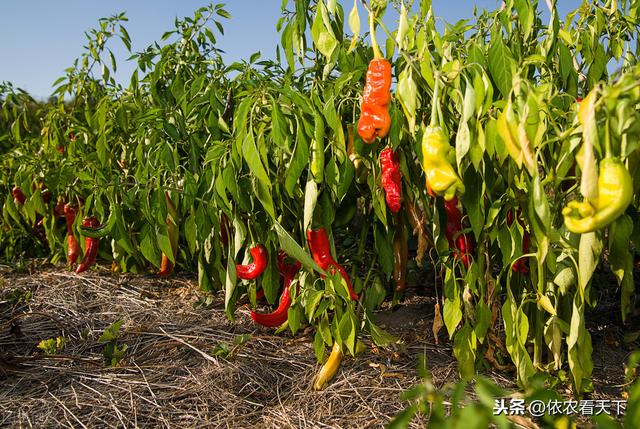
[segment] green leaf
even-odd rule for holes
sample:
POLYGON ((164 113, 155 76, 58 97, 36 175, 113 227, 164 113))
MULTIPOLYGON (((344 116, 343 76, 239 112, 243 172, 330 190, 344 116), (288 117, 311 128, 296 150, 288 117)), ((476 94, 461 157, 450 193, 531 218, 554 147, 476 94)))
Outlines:
POLYGON ((579 269, 579 289, 582 297, 584 298, 584 292, 599 262, 603 247, 602 241, 597 232, 589 232, 591 233, 582 234, 580 238, 578 267, 579 269))
POLYGON ((453 351, 457 361, 460 374, 463 379, 469 379, 475 375, 475 363, 476 337, 475 332, 468 323, 465 323, 463 327, 457 332, 454 338, 453 351))
POLYGON ((306 231, 311 224, 318 197, 318 190, 317 185, 313 178, 309 175, 306 186, 305 193, 304 207, 303 218, 303 231, 306 231))
POLYGON ((460 294, 458 286, 451 269, 448 266, 445 277, 445 302, 443 312, 443 316, 450 338, 454 336, 455 331, 462 319, 462 314, 460 294))
MULTIPOLYGON (((418 99, 418 92, 417 85, 413 77, 412 67, 408 64, 400 74, 396 91, 396 95, 402 107, 409 126, 409 130, 412 134, 415 132, 416 118, 416 111, 418 99)), ((404 8, 404 3, 402 7, 404 8)))
POLYGON ((289 234, 276 220, 274 223, 274 228, 278 237, 280 246, 285 252, 289 256, 298 261, 306 268, 309 270, 314 270, 324 275, 324 271, 316 264, 312 258, 289 234))
POLYGON ((630 217, 626 215, 622 215, 610 226, 609 245, 609 263, 621 289, 621 305, 622 319, 624 322, 631 309, 631 302, 635 292, 635 286, 633 278, 633 256, 630 247, 630 239, 633 228, 633 223, 630 217))
POLYGON ((244 158, 251 171, 255 176, 267 189, 271 189, 271 181, 261 161, 259 153, 255 144, 255 141, 252 133, 247 133, 242 144, 242 150, 244 158))
POLYGON ((343 344, 349 351, 353 355, 355 355, 356 329, 356 317, 351 307, 349 306, 342 316, 338 325, 338 327, 343 344))
POLYGON ((349 27, 353 35, 349 48, 347 53, 351 53, 356 47, 360 32, 360 20, 357 3, 357 0, 354 0, 354 4, 351 10, 349 15, 348 20, 349 27))
POLYGON ((468 168, 465 172, 463 180, 466 186, 465 194, 461 197, 463 205, 467 211, 468 218, 475 237, 479 240, 485 221, 484 189, 484 182, 479 174, 472 168, 468 168))
POLYGON ((514 62, 513 57, 510 50, 504 43, 501 36, 494 33, 494 37, 491 38, 492 42, 488 52, 489 64, 489 71, 494 82, 504 97, 508 97, 512 86, 512 69, 514 62))
POLYGON ((302 124, 298 120, 296 143, 292 158, 287 169, 285 180, 285 188, 290 197, 294 198, 294 189, 299 180, 300 177, 305 168, 309 163, 309 142, 302 128, 302 124))
MULTIPOLYGON (((225 278, 225 310, 229 319, 233 320, 233 316, 235 311, 235 296, 237 279, 235 263, 228 263, 225 278)), ((227 254, 227 261, 235 261, 236 252, 233 250, 241 244, 244 238, 240 228, 235 228, 237 221, 236 223, 234 218, 234 231, 235 229, 234 246, 230 241, 227 254)))
POLYGON ((105 329, 101 336, 99 337, 98 342, 105 342, 112 341, 118 339, 120 329, 124 322, 124 320, 120 319, 115 322, 105 329))
POLYGON ((295 334, 301 326, 302 316, 303 315, 301 307, 298 305, 294 305, 288 309, 288 323, 291 330, 292 334, 295 334))
POLYGON ((551 213, 549 203, 543 186, 538 175, 536 175, 533 182, 533 204, 537 215, 544 228, 544 232, 546 233, 550 230, 551 218, 551 213))
POLYGON ((316 331, 313 342, 315 355, 318 362, 322 362, 324 358, 325 352, 325 346, 323 338, 320 332, 316 331))

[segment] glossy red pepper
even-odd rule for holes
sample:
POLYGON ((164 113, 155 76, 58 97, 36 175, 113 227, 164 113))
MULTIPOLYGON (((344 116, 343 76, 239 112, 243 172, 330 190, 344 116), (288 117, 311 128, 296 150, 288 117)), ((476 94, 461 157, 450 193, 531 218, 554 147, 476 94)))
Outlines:
POLYGON ((80 251, 80 247, 78 242, 76 238, 73 233, 73 229, 72 227, 75 221, 78 209, 76 207, 66 204, 64 207, 64 213, 66 222, 67 230, 67 258, 69 266, 77 262, 80 251))
POLYGON ((14 201, 15 205, 22 205, 25 203, 26 199, 25 195, 21 188, 19 186, 15 186, 12 190, 12 194, 14 201))
POLYGON ((284 279, 284 288, 279 301, 279 304, 276 310, 271 313, 264 314, 251 311, 250 316, 257 323, 266 327, 277 327, 281 325, 287 320, 288 314, 288 310, 291 304, 290 290, 290 286, 301 266, 300 262, 297 261, 292 264, 286 264, 284 261, 286 254, 280 252, 278 256, 278 265, 281 277, 284 279))
POLYGON ((250 249, 250 253, 254 262, 244 265, 240 264, 236 264, 236 273, 238 278, 245 280, 252 280, 258 277, 266 268, 268 261, 268 255, 266 249, 260 244, 250 249))
POLYGON ((381 175, 381 180, 382 186, 385 191, 386 199, 387 204, 392 213, 400 212, 402 200, 402 176, 400 170, 400 165, 397 157, 392 148, 388 147, 381 151, 380 155, 381 175))
POLYGON ((325 228, 321 228, 316 230, 310 229, 307 230, 307 238, 312 255, 315 262, 323 271, 327 271, 330 267, 337 270, 346 282, 351 299, 355 301, 358 301, 358 296, 355 292, 348 276, 343 267, 334 260, 331 254, 329 239, 325 228))
MULTIPOLYGON (((96 238, 86 237, 85 242, 85 253, 82 262, 78 266, 75 273, 80 273, 85 271, 89 268, 95 263, 99 249, 99 245, 100 239, 96 238)), ((99 221, 93 216, 82 220, 82 226, 86 227, 95 228, 99 228, 99 221)))

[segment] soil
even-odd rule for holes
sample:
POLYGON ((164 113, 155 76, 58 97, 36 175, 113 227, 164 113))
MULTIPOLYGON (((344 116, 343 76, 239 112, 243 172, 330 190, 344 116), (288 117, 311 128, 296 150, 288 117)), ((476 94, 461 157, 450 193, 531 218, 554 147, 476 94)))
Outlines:
MULTIPOLYGON (((0 426, 21 427, 250 427, 275 428, 298 427, 381 427, 407 406, 399 394, 420 382, 417 372, 419 356, 425 355, 435 386, 457 381, 456 365, 443 328, 437 345, 432 332, 435 299, 433 289, 410 290, 406 299, 394 308, 389 303, 375 315, 379 324, 403 340, 390 348, 375 347, 365 335, 366 350, 355 358, 345 358, 334 381, 322 393, 311 390, 312 379, 319 368, 314 355, 310 329, 294 336, 255 326, 250 319, 248 306, 240 306, 232 323, 225 316, 223 295, 215 295, 210 306, 197 306, 202 297, 194 277, 180 275, 164 280, 151 276, 114 274, 104 268, 81 276, 50 267, 38 267, 22 273, 0 268, 0 426), (128 348, 116 367, 106 366, 103 354, 106 342, 98 341, 104 330, 119 319, 124 320, 116 344, 128 348), (61 336, 67 339, 65 347, 54 355, 47 355, 37 347, 40 341, 61 336)), ((594 398, 620 399, 624 386, 623 364, 632 348, 622 342, 621 328, 596 322, 592 327, 594 347, 594 398)), ((503 387, 516 390, 513 374, 489 371, 486 375, 503 387)), ((414 420, 411 427, 424 427, 426 422, 414 420)))

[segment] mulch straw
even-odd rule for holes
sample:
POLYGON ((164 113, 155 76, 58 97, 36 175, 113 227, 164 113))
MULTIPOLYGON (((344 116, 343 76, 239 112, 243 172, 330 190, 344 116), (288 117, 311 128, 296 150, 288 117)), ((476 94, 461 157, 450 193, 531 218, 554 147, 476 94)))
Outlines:
MULTIPOLYGON (((324 392, 315 392, 311 388, 313 378, 319 367, 314 356, 311 331, 274 336, 272 330, 256 327, 250 319, 248 307, 239 307, 234 323, 228 321, 224 312, 222 294, 207 308, 193 308, 199 294, 195 279, 188 277, 175 277, 163 280, 150 276, 114 275, 104 270, 81 276, 58 270, 36 270, 27 276, 0 269, 0 426, 93 428, 100 427, 210 427, 313 428, 381 427, 408 405, 400 399, 400 393, 417 384, 418 355, 425 354, 436 385, 457 380, 457 370, 448 345, 436 346, 431 331, 433 299, 424 297, 411 297, 399 311, 382 313, 379 319, 390 330, 404 339, 402 344, 390 349, 375 348, 366 337, 367 350, 356 358, 345 359, 336 377, 324 392), (104 365, 103 344, 97 341, 104 330, 118 319, 123 319, 119 342, 128 346, 124 359, 114 369, 104 365), (40 340, 65 336, 69 341, 60 353, 48 356, 36 347, 40 340), (7 295, 11 290, 30 291, 33 297, 26 303, 9 300, 7 295), (211 351, 217 346, 225 346, 233 350, 229 358, 216 357, 211 351), (237 347, 233 341, 241 334, 253 334, 249 340, 237 347)), ((503 386, 512 387, 512 376, 495 374, 493 378, 503 386)), ((412 427, 424 427, 424 423, 415 421, 412 427)))

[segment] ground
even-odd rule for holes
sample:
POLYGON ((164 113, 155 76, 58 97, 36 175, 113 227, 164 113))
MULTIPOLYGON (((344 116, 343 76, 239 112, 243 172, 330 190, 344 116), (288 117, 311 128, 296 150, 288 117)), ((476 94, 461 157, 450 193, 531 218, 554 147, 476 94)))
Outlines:
MULTIPOLYGON (((179 275, 163 281, 152 276, 114 274, 104 269, 80 276, 48 266, 20 273, 0 267, 0 426, 25 427, 250 427, 275 428, 298 427, 381 427, 408 404, 400 399, 400 393, 419 382, 417 374, 418 356, 425 354, 436 387, 457 380, 456 365, 445 337, 437 346, 431 330, 434 300, 429 290, 421 296, 410 294, 406 301, 392 310, 389 305, 376 315, 380 324, 403 339, 401 345, 390 349, 376 348, 365 336, 366 350, 356 358, 346 358, 333 382, 323 393, 311 390, 312 379, 319 367, 314 358, 311 332, 274 335, 272 330, 256 327, 250 320, 248 306, 240 307, 232 324, 225 316, 222 296, 215 296, 210 306, 193 306, 201 296, 195 278, 179 275), (118 367, 111 368, 104 365, 103 351, 105 343, 97 341, 105 329, 118 319, 124 320, 117 344, 128 348, 118 367), (61 336, 69 339, 62 352, 48 356, 36 347, 40 341, 61 336)), ((629 352, 618 340, 619 334, 607 328, 593 328, 595 397, 620 398, 624 383, 623 364, 629 352)), ((513 373, 486 373, 503 387, 515 388, 513 373)), ((414 421, 414 427, 424 427, 426 423, 414 421)))

